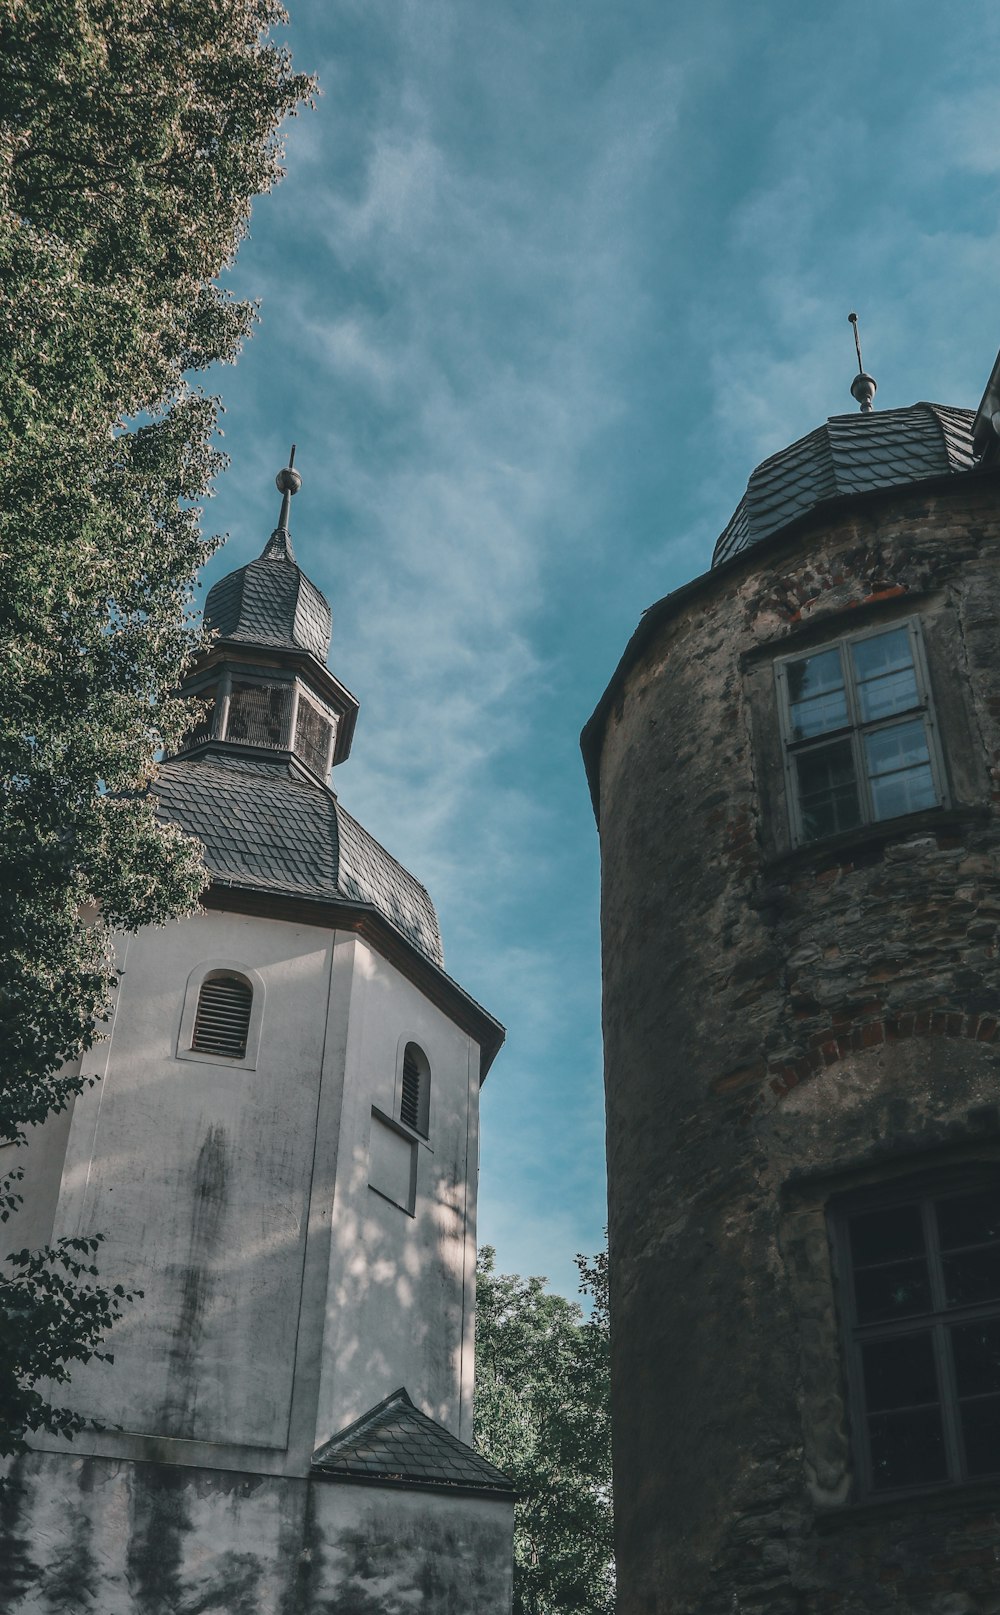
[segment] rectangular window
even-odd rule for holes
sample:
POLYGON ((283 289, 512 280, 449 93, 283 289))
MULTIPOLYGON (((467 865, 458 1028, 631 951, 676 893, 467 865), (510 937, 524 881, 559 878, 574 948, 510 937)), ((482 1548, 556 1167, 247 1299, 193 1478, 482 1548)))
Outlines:
POLYGON ((945 803, 943 775, 935 745, 933 715, 918 624, 913 620, 893 628, 859 633, 805 655, 783 658, 776 664, 790 816, 794 841, 801 845, 865 825, 901 817, 945 803))
POLYGON ((835 1227, 847 1330, 855 1444, 861 1490, 873 1495, 909 1488, 991 1477, 1000 1474, 1000 1184, 995 1180, 975 1187, 924 1193, 838 1213, 835 1227))
POLYGON ((289 731, 293 692, 291 684, 271 684, 255 681, 234 679, 231 688, 225 739, 267 749, 289 749, 289 731))
POLYGON ((333 715, 316 706, 300 690, 297 714, 294 749, 316 773, 325 778, 328 769, 331 743, 334 731, 333 715))

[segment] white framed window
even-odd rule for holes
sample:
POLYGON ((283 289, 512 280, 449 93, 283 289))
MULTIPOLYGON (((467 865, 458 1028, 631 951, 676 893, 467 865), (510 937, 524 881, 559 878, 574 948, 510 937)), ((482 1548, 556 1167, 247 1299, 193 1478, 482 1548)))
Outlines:
POLYGON ((889 627, 869 628, 775 663, 792 841, 802 845, 867 825, 946 805, 947 797, 919 623, 913 618, 889 627))
POLYGON ((215 959, 202 962, 193 969, 188 978, 176 1050, 177 1059, 255 1069, 258 1057, 265 996, 264 982, 258 972, 237 961, 215 959))

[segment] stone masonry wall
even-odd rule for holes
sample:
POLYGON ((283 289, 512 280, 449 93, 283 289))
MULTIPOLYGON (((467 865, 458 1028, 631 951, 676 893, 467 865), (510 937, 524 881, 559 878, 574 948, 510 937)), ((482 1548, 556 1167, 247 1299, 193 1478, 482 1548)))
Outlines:
POLYGON ((1000 502, 996 478, 970 474, 944 490, 871 496, 741 557, 680 600, 627 678, 604 730, 600 782, 620 1615, 995 1615, 1000 1609, 1000 1487, 981 1487, 903 1503, 855 1504, 836 1305, 825 1218, 832 1195, 921 1169, 1000 1163, 1000 821, 1000 502), (773 671, 775 656, 918 615, 948 778, 948 806, 797 850, 789 836, 773 671))

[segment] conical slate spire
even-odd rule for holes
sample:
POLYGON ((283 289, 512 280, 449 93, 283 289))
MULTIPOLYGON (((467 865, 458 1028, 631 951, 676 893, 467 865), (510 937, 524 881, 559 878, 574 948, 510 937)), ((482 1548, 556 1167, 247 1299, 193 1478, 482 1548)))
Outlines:
POLYGON ((221 579, 210 591, 205 606, 205 624, 225 639, 309 651, 324 663, 329 651, 332 624, 329 604, 319 590, 306 578, 296 563, 289 530, 290 502, 303 480, 293 465, 296 446, 292 446, 288 466, 279 471, 275 480, 282 497, 279 520, 257 560, 221 579))

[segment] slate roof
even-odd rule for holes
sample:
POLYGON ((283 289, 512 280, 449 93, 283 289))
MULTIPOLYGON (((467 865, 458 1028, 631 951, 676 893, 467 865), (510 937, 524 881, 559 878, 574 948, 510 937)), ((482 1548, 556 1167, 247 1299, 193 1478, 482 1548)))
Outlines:
POLYGON ((369 903, 436 966, 443 967, 443 952, 436 912, 427 890, 346 812, 330 789, 302 778, 285 760, 257 761, 216 754, 196 759, 173 759, 160 764, 153 788, 160 818, 176 824, 203 842, 207 866, 216 881, 283 895, 369 903))
POLYGON ((945 474, 970 470, 974 464, 972 433, 974 411, 923 402, 901 409, 833 416, 824 425, 763 462, 750 477, 745 495, 715 546, 713 567, 776 532, 826 499, 909 483, 945 474))
POLYGON ((338 1477, 428 1485, 457 1487, 513 1497, 514 1489, 508 1477, 413 1405, 405 1389, 401 1387, 317 1451, 311 1463, 314 1471, 334 1478, 338 1477))
POLYGON ((330 646, 333 616, 324 596, 296 565, 288 529, 276 528, 258 559, 226 575, 213 586, 207 597, 204 614, 205 627, 215 630, 221 637, 274 648, 308 650, 325 664, 330 646))

